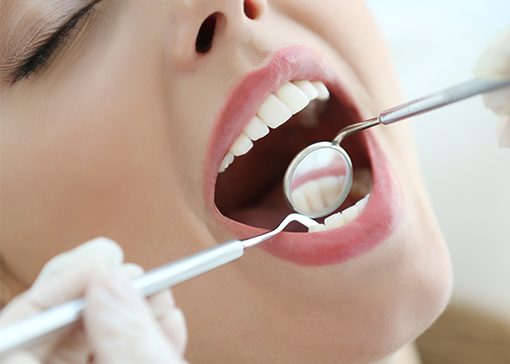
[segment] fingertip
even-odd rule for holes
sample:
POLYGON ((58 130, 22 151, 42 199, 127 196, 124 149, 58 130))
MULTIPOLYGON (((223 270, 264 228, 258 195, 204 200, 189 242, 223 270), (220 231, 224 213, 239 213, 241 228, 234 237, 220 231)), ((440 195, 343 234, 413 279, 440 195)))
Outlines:
MULTIPOLYGON (((120 268, 114 270, 102 272, 102 273, 92 278, 87 291, 94 291, 103 292, 115 298, 125 291, 131 292, 133 289, 130 280, 127 273, 120 268)), ((123 298, 125 295, 120 296, 123 298)))
POLYGON ((159 319, 165 316, 167 312, 175 309, 175 301, 172 293, 170 289, 166 289, 151 296, 148 299, 149 304, 156 319, 159 319))
POLYGON ((136 264, 132 263, 125 263, 118 269, 122 271, 121 272, 131 280, 141 277, 144 273, 144 269, 140 266, 136 264))
POLYGON ((185 317, 181 309, 175 308, 170 312, 168 312, 164 318, 159 321, 166 335, 170 340, 181 355, 185 354, 188 339, 188 335, 185 317))
POLYGON ((479 78, 490 80, 501 80, 507 78, 510 74, 510 28, 498 35, 493 41, 485 50, 475 65, 473 72, 479 78))
POLYGON ((92 255, 92 256, 105 258, 107 265, 113 266, 118 265, 122 263, 124 259, 124 254, 122 249, 118 243, 108 238, 104 237, 97 237, 82 244, 73 250, 75 254, 82 255, 92 255))
POLYGON ((186 349, 188 338, 188 334, 185 316, 182 310, 177 308, 174 314, 175 314, 176 325, 178 325, 180 334, 179 341, 177 344, 181 354, 183 355, 186 349))
POLYGON ((88 241, 71 250, 61 253, 50 260, 46 263, 35 281, 34 286, 37 286, 60 274, 65 270, 73 270, 82 269, 87 266, 92 270, 110 269, 121 264, 123 260, 124 256, 122 248, 113 240, 104 237, 100 237, 88 241))

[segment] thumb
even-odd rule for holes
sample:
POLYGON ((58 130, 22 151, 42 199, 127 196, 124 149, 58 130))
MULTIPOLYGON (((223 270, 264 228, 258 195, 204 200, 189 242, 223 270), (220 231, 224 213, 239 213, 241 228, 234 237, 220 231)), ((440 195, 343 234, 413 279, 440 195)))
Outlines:
POLYGON ((110 274, 100 277, 92 281, 87 290, 85 298, 87 302, 87 307, 84 314, 84 323, 88 340, 96 363, 100 364, 131 363, 181 363, 185 362, 175 345, 169 341, 157 323, 148 305, 142 296, 135 289, 127 277, 118 270, 110 274))

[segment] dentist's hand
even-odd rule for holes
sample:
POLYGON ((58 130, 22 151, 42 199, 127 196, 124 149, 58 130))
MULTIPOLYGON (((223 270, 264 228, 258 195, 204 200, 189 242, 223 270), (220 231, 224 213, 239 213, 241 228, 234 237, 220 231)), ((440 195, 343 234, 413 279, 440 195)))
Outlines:
POLYGON ((123 252, 117 244, 105 238, 98 238, 54 258, 47 263, 32 287, 27 291, 15 299, 0 312, 0 327, 50 307, 78 297, 84 297, 87 305, 84 315, 83 325, 71 328, 29 348, 14 352, 0 358, 0 364, 68 363, 88 363, 91 356, 97 364, 123 363, 184 363, 183 355, 187 338, 185 322, 181 311, 176 307, 169 290, 156 294, 146 301, 132 286, 130 279, 143 273, 140 267, 130 264, 122 264, 123 252))
MULTIPOLYGON (((475 67, 475 75, 480 78, 484 79, 497 80, 510 79, 510 28, 502 34, 485 50, 475 67)), ((501 118, 498 125, 498 142, 501 147, 510 147, 510 89, 507 88, 502 90, 484 95, 485 104, 489 108, 501 118)))

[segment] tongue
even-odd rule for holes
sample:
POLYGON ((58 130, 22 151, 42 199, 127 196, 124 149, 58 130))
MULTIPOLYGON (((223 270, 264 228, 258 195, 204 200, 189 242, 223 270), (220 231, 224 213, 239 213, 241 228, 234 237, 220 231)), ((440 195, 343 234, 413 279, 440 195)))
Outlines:
MULTIPOLYGON (((293 212, 286 203, 283 196, 283 188, 281 184, 277 184, 258 202, 250 206, 233 211, 229 215, 230 218, 248 225, 268 229, 272 229, 278 225, 288 214, 293 212)), ((350 195, 337 211, 341 211, 348 207, 353 205, 357 202, 356 198, 350 195)), ((288 229, 294 231, 306 231, 298 226, 294 229, 288 229)), ((317 221, 322 222, 323 218, 318 218, 317 221)))
POLYGON ((292 212, 284 200, 283 195, 283 190, 281 185, 277 184, 258 202, 248 207, 231 212, 230 217, 231 218, 245 224, 261 228, 272 229, 280 223, 286 215, 292 212))

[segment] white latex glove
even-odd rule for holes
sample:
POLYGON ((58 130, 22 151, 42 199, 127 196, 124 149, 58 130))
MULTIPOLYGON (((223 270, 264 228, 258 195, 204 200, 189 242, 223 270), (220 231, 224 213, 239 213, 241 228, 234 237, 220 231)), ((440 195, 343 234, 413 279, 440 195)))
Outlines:
POLYGON ((95 364, 126 363, 181 363, 185 362, 182 356, 186 343, 187 335, 184 317, 176 306, 169 290, 154 295, 147 302, 133 287, 129 279, 144 273, 140 267, 130 264, 122 265, 123 252, 117 244, 107 238, 98 238, 54 258, 47 263, 32 287, 24 293, 16 298, 0 312, 0 327, 47 308, 78 297, 85 297, 87 306, 84 316, 83 324, 68 329, 29 348, 14 352, 0 358, 1 364, 72 363, 88 363, 92 355, 95 364))
MULTIPOLYGON (((475 75, 483 79, 497 80, 510 79, 510 28, 503 33, 485 50, 475 67, 475 75)), ((500 116, 500 120, 498 124, 498 144, 503 147, 510 147, 510 88, 505 89, 484 95, 484 100, 487 107, 491 109, 495 113, 500 116)))

